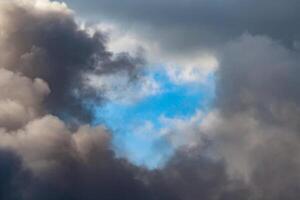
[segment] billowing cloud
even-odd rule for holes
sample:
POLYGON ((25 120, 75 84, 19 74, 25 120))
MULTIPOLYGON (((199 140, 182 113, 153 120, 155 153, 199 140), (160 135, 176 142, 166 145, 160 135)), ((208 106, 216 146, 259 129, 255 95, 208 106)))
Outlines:
POLYGON ((0 100, 0 126, 8 129, 12 129, 19 128, 25 125, 25 124, 39 115, 43 112, 42 106, 41 105, 44 98, 50 91, 48 85, 42 80, 37 78, 33 80, 28 78, 12 72, 5 69, 0 69, 0 87, 1 91, 0 100))
MULTIPOLYGON (((93 127, 86 125, 71 126, 52 114, 58 109, 62 112, 71 112, 68 106, 78 101, 77 96, 71 96, 73 90, 80 92, 80 76, 87 72, 108 73, 126 71, 129 75, 136 65, 124 65, 130 63, 127 56, 116 57, 114 61, 103 45, 100 35, 91 36, 83 30, 79 30, 71 15, 71 11, 63 4, 53 2, 24 0, 26 1, 13 1, 1 3, 1 26, 6 28, 1 31, 1 53, 0 86, 1 90, 0 101, 1 106, 0 113, 0 172, 0 198, 8 200, 16 199, 21 200, 50 199, 54 200, 99 199, 181 199, 186 195, 182 193, 174 194, 176 187, 169 183, 169 177, 173 177, 173 172, 160 180, 164 172, 159 171, 153 172, 134 166, 124 159, 116 158, 110 144, 110 135, 104 126, 93 127), (128 61, 124 63, 124 59, 128 61)), ((175 179, 188 178, 184 170, 174 177, 175 179)), ((203 184, 208 184, 207 180, 203 180, 203 184)), ((74 112, 82 116, 82 112, 74 112)), ((209 191, 208 196, 213 193, 209 191)))
MULTIPOLYGON (((298 12, 293 12, 297 7, 296 2, 243 1, 243 5, 234 0, 228 2, 206 1, 178 3, 161 2, 159 9, 163 11, 170 7, 170 12, 154 12, 158 15, 143 15, 140 20, 160 27, 168 23, 176 35, 180 29, 186 34, 193 30, 182 28, 192 26, 194 21, 200 21, 200 29, 192 32, 200 37, 196 41, 205 41, 203 47, 219 46, 205 64, 204 59, 190 61, 211 66, 216 70, 216 96, 214 108, 206 112, 199 112, 192 118, 164 118, 165 127, 161 133, 177 148, 175 154, 162 169, 150 170, 135 166, 125 159, 117 158, 111 144, 111 134, 104 125, 95 126, 79 124, 75 126, 69 123, 69 117, 88 122, 91 116, 84 104, 91 100, 96 101, 105 97, 111 100, 118 99, 121 95, 139 97, 156 91, 158 86, 149 79, 140 79, 138 67, 143 61, 140 57, 132 56, 131 52, 116 54, 111 53, 106 46, 106 35, 99 31, 91 32, 77 25, 73 12, 65 4, 46 0, 14 0, 0 2, 0 199, 9 200, 34 200, 38 199, 53 200, 101 199, 188 200, 204 199, 209 200, 227 200, 231 199, 248 200, 298 200, 300 196, 299 189, 300 184, 299 91, 299 50, 291 44, 297 40, 298 29, 295 21, 298 12), (146 91, 137 92, 135 83, 145 85, 146 91), (185 11, 186 15, 178 14, 178 8, 192 12, 185 11), (160 20, 166 13, 171 17, 160 20), (291 20, 294 26, 284 23, 291 20), (274 30, 278 26, 283 26, 279 31, 274 30), (274 15, 272 10, 279 11, 274 15), (129 89, 124 86, 130 84, 129 89)), ((146 10, 137 8, 137 12, 131 12, 131 5, 156 11, 158 1, 148 2, 146 6, 129 0, 120 15, 130 13, 129 17, 133 20, 146 10)), ((190 67, 184 77, 179 76, 185 81, 193 78, 195 67, 190 67)), ((115 8, 114 3, 103 1, 105 8, 115 8)), ((193 40, 193 33, 185 43, 189 46, 193 40)), ((172 41, 172 35, 166 41, 172 41)), ((174 46, 180 46, 180 42, 174 46)))
POLYGON ((50 2, 46 0, 38 1, 29 0, 25 1, 5 1, 0 4, 1 14, 0 20, 1 32, 0 44, 1 58, 0 67, 19 72, 31 78, 41 78, 47 82, 52 92, 45 102, 47 108, 51 113, 68 115, 68 117, 72 116, 84 121, 90 121, 91 115, 82 103, 81 99, 92 97, 94 100, 97 95, 101 100, 101 94, 97 94, 91 89, 85 88, 83 91, 84 86, 81 75, 84 72, 99 74, 106 74, 123 71, 132 77, 137 66, 142 63, 142 58, 134 58, 129 56, 125 53, 114 55, 106 49, 105 39, 105 35, 97 31, 91 35, 88 31, 80 29, 73 16, 72 11, 67 8, 65 4, 56 2, 50 2))
POLYGON ((132 70, 122 59, 128 59, 123 56, 112 61, 109 52, 105 52, 103 44, 98 36, 92 38, 86 33, 78 28, 69 11, 64 5, 56 2, 27 0, 19 1, 1 2, 1 25, 7 29, 1 29, 1 53, 0 86, 1 90, 0 101, 1 106, 0 113, 0 154, 1 160, 0 165, 1 171, 0 178, 1 186, 0 191, 1 199, 96 199, 102 198, 125 199, 141 199, 145 189, 141 181, 136 179, 135 168, 125 160, 116 159, 110 147, 110 135, 104 127, 91 127, 87 125, 75 127, 76 131, 71 131, 68 125, 56 117, 48 113, 49 109, 52 113, 52 97, 56 101, 55 108, 61 107, 63 113, 71 110, 62 108, 72 103, 76 97, 70 96, 73 89, 77 89, 73 83, 80 84, 79 71, 93 70, 97 73, 106 73, 120 70, 132 70), (101 56, 94 61, 103 63, 97 69, 88 65, 93 56, 101 56))
POLYGON ((199 111, 196 114, 190 118, 186 119, 187 118, 169 118, 162 116, 161 119, 164 128, 160 129, 160 134, 168 139, 172 145, 176 148, 179 148, 183 146, 186 148, 194 148, 195 146, 199 149, 201 149, 201 147, 206 145, 205 143, 206 137, 204 134, 200 134, 198 133, 202 131, 201 124, 203 118, 204 118, 205 114, 199 111))
POLYGON ((299 52, 291 50, 264 36, 252 36, 247 34, 225 46, 222 52, 221 66, 218 75, 216 106, 216 110, 208 115, 202 125, 202 131, 214 138, 217 154, 223 158, 226 164, 227 172, 231 177, 242 177, 253 191, 253 199, 299 199, 299 178, 300 164, 299 156, 295 154, 299 149, 299 128, 298 124, 299 118, 299 97, 298 80, 299 52))
POLYGON ((100 23, 93 26, 95 30, 99 30, 109 35, 107 43, 108 49, 115 53, 126 52, 133 56, 143 56, 147 60, 149 69, 150 70, 156 69, 165 70, 170 80, 176 84, 182 85, 183 84, 189 84, 204 83, 207 79, 207 77, 214 73, 217 69, 219 65, 218 61, 214 52, 199 50, 191 52, 174 53, 174 52, 164 49, 164 44, 156 39, 150 39, 139 33, 135 29, 123 28, 122 26, 111 23, 100 23), (167 66, 161 69, 160 65, 167 66))
MULTIPOLYGON (((109 136, 103 128, 91 128, 87 126, 80 127, 77 132, 71 133, 64 124, 57 118, 53 116, 47 116, 32 121, 21 130, 13 132, 1 132, 1 149, 7 149, 13 152, 17 156, 18 154, 23 162, 22 167, 13 173, 13 178, 9 179, 6 184, 12 181, 16 181, 11 184, 18 184, 19 181, 25 181, 20 185, 20 189, 16 188, 11 191, 7 191, 5 195, 13 195, 13 193, 22 193, 18 199, 83 199, 95 199, 108 197, 116 199, 133 198, 139 198, 143 191, 143 184, 138 181, 132 173, 134 168, 124 161, 115 159, 112 152, 109 148, 109 136), (29 174, 23 178, 23 170, 29 174)), ((1 179, 6 177, 2 175, 1 179)), ((16 163, 22 162, 17 160, 16 163)), ((10 162, 7 158, 6 162, 10 162)))
POLYGON ((106 0, 92 0, 87 4, 79 0, 66 0, 66 2, 73 6, 79 11, 82 16, 95 20, 101 18, 101 20, 111 22, 118 25, 123 32, 119 39, 114 39, 114 43, 113 47, 118 49, 136 45, 139 38, 143 38, 142 46, 146 49, 151 49, 151 54, 155 56, 156 61, 160 59, 171 66, 169 71, 171 75, 175 75, 175 80, 203 80, 204 72, 214 72, 214 69, 204 65, 205 61, 200 61, 204 54, 214 58, 216 53, 222 46, 246 33, 253 35, 264 35, 276 41, 291 49, 299 49, 299 34, 300 32, 298 18, 300 17, 297 11, 300 5, 297 0, 292 0, 288 2, 284 0, 278 0, 275 2, 271 0, 230 0, 226 1, 216 0, 185 0, 176 2, 169 0, 160 1, 156 0, 149 2, 144 1, 128 0, 117 2, 106 0), (191 71, 197 71, 193 74, 191 71))

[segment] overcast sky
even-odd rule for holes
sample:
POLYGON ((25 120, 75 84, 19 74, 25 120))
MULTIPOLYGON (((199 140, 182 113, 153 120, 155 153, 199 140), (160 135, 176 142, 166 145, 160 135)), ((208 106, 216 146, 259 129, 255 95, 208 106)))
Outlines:
POLYGON ((1 0, 0 5, 0 199, 7 200, 170 200, 300 200, 300 88, 300 21, 300 2, 296 0, 154 0, 150 1, 142 0, 67 0, 63 1, 41 0, 1 0))

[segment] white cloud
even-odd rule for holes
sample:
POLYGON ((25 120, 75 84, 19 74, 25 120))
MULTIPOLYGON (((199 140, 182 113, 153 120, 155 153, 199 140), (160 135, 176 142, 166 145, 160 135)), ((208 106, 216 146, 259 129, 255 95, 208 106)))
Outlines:
POLYGON ((163 127, 160 131, 161 136, 162 136, 166 137, 174 148, 178 148, 183 147, 187 148, 200 147, 203 143, 203 139, 201 131, 201 126, 202 120, 205 116, 203 112, 199 111, 197 111, 195 115, 190 117, 191 118, 169 118, 162 116, 160 120, 163 125, 163 127))
POLYGON ((62 2, 46 0, 11 0, 13 1, 20 5, 24 7, 29 6, 31 6, 38 11, 60 11, 58 12, 69 14, 73 12, 72 10, 67 7, 66 3, 62 2))
POLYGON ((134 130, 134 133, 138 133, 142 137, 148 138, 147 137, 159 139, 166 139, 169 143, 174 149, 181 148, 185 148, 187 149, 196 147, 199 148, 204 144, 204 140, 209 137, 213 135, 208 132, 206 127, 208 122, 206 118, 213 114, 206 114, 201 111, 197 111, 193 116, 189 117, 177 117, 169 118, 161 115, 159 120, 161 125, 160 128, 154 126, 154 124, 150 121, 146 121, 139 126, 134 130))
POLYGON ((199 54, 191 57, 190 58, 180 59, 172 63, 172 62, 167 64, 167 71, 168 75, 173 82, 179 84, 198 82, 204 82, 210 74, 217 70, 218 66, 218 61, 214 56, 210 55, 203 55, 199 54))
POLYGON ((111 75, 104 75, 86 74, 85 79, 86 85, 102 93, 104 97, 112 101, 124 104, 129 104, 134 103, 146 97, 150 96, 155 95, 161 92, 160 86, 152 77, 144 76, 141 77, 137 80, 131 80, 127 74, 123 72, 124 73, 119 73, 111 75))
POLYGON ((138 34, 130 30, 130 28, 126 29, 117 26, 117 25, 109 23, 101 23, 93 28, 108 34, 110 37, 108 43, 108 49, 114 53, 129 52, 133 56, 143 54, 151 67, 158 66, 164 66, 168 76, 170 77, 170 80, 177 84, 194 83, 204 82, 210 74, 216 71, 219 65, 218 58, 217 60, 216 56, 209 52, 197 52, 197 51, 188 53, 183 55, 178 53, 173 53, 165 51, 161 45, 157 41, 149 39, 138 34))

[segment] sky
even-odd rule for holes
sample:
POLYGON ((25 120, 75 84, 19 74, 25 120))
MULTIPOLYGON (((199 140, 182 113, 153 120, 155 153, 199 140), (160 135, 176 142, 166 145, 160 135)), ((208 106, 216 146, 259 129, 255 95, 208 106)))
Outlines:
POLYGON ((300 116, 300 27, 300 0, 151 0, 88 0, 0 0, 0 200, 198 200, 300 200, 300 194, 300 116))
POLYGON ((166 129, 168 125, 163 123, 163 118, 173 119, 180 118, 187 120, 201 110, 204 114, 209 108, 214 96, 214 79, 213 74, 208 75, 205 81, 196 86, 190 83, 180 84, 174 83, 168 76, 165 71, 146 72, 146 76, 150 76, 159 86, 157 93, 146 96, 134 102, 111 101, 102 105, 93 104, 95 118, 93 122, 95 125, 103 123, 113 130, 112 131, 114 138, 114 145, 119 155, 127 157, 135 164, 148 167, 150 169, 161 168, 174 152, 174 146, 167 141, 162 132, 162 129, 166 129))

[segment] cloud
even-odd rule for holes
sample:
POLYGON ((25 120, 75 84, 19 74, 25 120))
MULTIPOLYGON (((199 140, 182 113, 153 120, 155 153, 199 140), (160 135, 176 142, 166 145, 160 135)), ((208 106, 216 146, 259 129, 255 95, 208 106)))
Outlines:
POLYGON ((173 2, 169 0, 145 2, 146 1, 127 0, 120 2, 114 2, 107 0, 92 0, 87 4, 77 0, 67 0, 67 2, 80 12, 82 16, 94 20, 101 19, 105 22, 113 23, 116 26, 120 27, 123 36, 118 39, 113 39, 114 43, 113 47, 117 49, 136 46, 141 46, 147 51, 149 48, 151 53, 156 59, 149 60, 162 60, 169 65, 169 73, 174 80, 181 80, 180 84, 185 80, 202 80, 207 73, 198 73, 199 71, 206 72, 210 68, 210 72, 214 72, 215 67, 211 68, 202 65, 203 61, 199 61, 202 55, 205 54, 218 60, 215 55, 223 45, 233 40, 240 38, 243 34, 248 33, 254 36, 264 35, 290 49, 298 49, 299 37, 298 15, 299 4, 296 0, 292 0, 288 2, 284 0, 279 0, 275 2, 271 0, 245 0, 241 1, 237 0, 222 1, 218 0, 193 0, 173 2), (143 42, 139 42, 141 38, 143 42))
POLYGON ((24 169, 21 161, 19 157, 9 150, 1 149, 0 154, 0 167, 1 171, 0 176, 0 198, 5 199, 20 199, 22 191, 21 187, 26 181, 24 180, 28 177, 29 173, 25 170, 24 169))
POLYGON ((81 77, 81 73, 109 74, 121 71, 126 71, 133 77, 135 73, 137 66, 142 63, 142 58, 134 58, 125 53, 114 55, 106 49, 105 35, 99 32, 95 32, 91 35, 87 30, 82 30, 75 21, 72 11, 66 7, 65 3, 51 2, 46 0, 38 1, 27 0, 21 1, 0 2, 1 15, 0 19, 1 33, 0 44, 1 58, 0 67, 21 73, 31 78, 40 78, 46 81, 52 91, 45 102, 47 108, 51 113, 71 116, 80 121, 90 121, 92 117, 90 111, 81 103, 83 98, 101 99, 101 94, 97 94, 90 88, 86 88, 82 82, 81 77))
POLYGON ((154 38, 163 44, 162 46, 170 51, 185 53, 189 50, 199 49, 199 46, 206 48, 217 47, 247 32, 253 35, 266 35, 271 38, 292 46, 295 41, 299 40, 299 29, 297 25, 298 14, 299 5, 297 0, 292 0, 288 2, 284 0, 279 0, 275 2, 271 0, 245 0, 241 1, 237 0, 222 1, 216 0, 198 0, 178 1, 164 0, 163 2, 156 0, 149 2, 132 0, 128 0, 120 2, 114 2, 107 0, 93 0, 86 4, 78 0, 68 0, 66 1, 86 16, 94 19, 101 17, 118 23, 125 27, 129 27, 145 35, 149 38, 154 38))
POLYGON ((255 37, 246 34, 236 41, 231 43, 224 49, 222 59, 223 65, 219 72, 219 87, 217 92, 219 95, 219 102, 217 102, 225 112, 228 108, 228 112, 240 111, 254 109, 253 111, 272 120, 284 120, 284 117, 279 113, 275 113, 284 110, 288 111, 297 110, 292 108, 294 105, 296 108, 299 101, 299 93, 296 87, 298 81, 297 77, 299 60, 298 51, 292 51, 282 46, 278 43, 266 37, 260 36, 255 37), (243 49, 249 50, 249 53, 244 53, 243 49))
MULTIPOLYGON (((198 151, 201 156, 207 156, 206 164, 211 162, 224 171, 224 188, 231 188, 232 193, 218 196, 221 190, 217 190, 215 198, 220 199, 226 198, 251 199, 259 200, 264 199, 299 199, 299 180, 300 160, 297 154, 299 149, 299 93, 297 88, 298 78, 299 52, 288 48, 266 36, 254 36, 246 34, 236 40, 229 42, 220 49, 218 55, 220 65, 216 75, 216 95, 214 109, 206 114, 197 113, 189 119, 174 119, 164 118, 165 128, 161 131, 173 145, 177 146, 184 156, 191 156, 194 163, 196 158, 191 152, 198 151), (236 195, 239 197, 227 197, 231 195, 236 195), (235 185, 236 181, 240 186, 235 185)), ((194 199, 188 196, 193 193, 199 197, 195 189, 188 192, 183 192, 184 199, 194 199)), ((164 173, 168 173, 174 159, 178 158, 176 154, 171 161, 165 165, 164 173)), ((178 173, 185 163, 180 163, 174 173, 178 173)), ((216 188, 223 180, 219 180, 212 185, 216 188)), ((199 181, 201 186, 202 174, 194 181, 199 181)), ((203 169, 204 166, 199 164, 195 169, 203 169)), ((213 182, 212 176, 208 179, 213 182)), ((195 168, 191 167, 190 172, 195 168)), ((192 181, 191 177, 187 182, 192 181)), ((205 185, 200 187, 205 188, 205 185)))
POLYGON ((253 199, 299 199, 298 187, 300 179, 294 175, 299 173, 300 167, 299 157, 295 154, 299 149, 299 127, 297 123, 299 110, 299 93, 297 88, 298 78, 299 52, 291 50, 265 36, 254 36, 247 34, 225 46, 222 52, 220 68, 218 75, 216 98, 216 110, 211 113, 203 120, 202 131, 214 138, 217 154, 223 158, 226 164, 227 172, 231 177, 239 177, 244 180, 253 192, 253 199))
MULTIPOLYGON (((100 199, 191 200, 202 198, 209 200, 245 199, 264 200, 299 200, 300 171, 299 144, 299 98, 298 81, 299 51, 288 45, 294 38, 297 28, 290 28, 288 24, 282 24, 275 20, 281 19, 285 22, 296 14, 287 15, 286 9, 297 9, 293 6, 294 1, 283 5, 283 0, 273 4, 268 1, 252 2, 245 0, 244 5, 237 11, 240 4, 233 0, 226 4, 220 13, 201 26, 207 28, 207 43, 210 47, 215 42, 222 44, 215 53, 218 63, 215 108, 205 116, 198 113, 189 120, 164 118, 165 123, 171 125, 165 129, 165 135, 177 146, 191 148, 179 148, 163 169, 150 171, 133 165, 125 159, 117 158, 111 146, 111 133, 102 125, 95 127, 80 124, 73 126, 54 115, 58 112, 66 113, 82 120, 89 117, 89 112, 82 105, 83 100, 102 98, 103 93, 97 94, 94 87, 88 87, 82 78, 87 74, 104 78, 98 87, 111 91, 111 87, 119 86, 114 76, 118 78, 126 76, 120 86, 138 78, 138 66, 142 60, 128 55, 131 53, 113 54, 107 50, 105 34, 96 32, 92 35, 88 30, 80 29, 74 18, 74 13, 63 4, 44 0, 1 1, 0 34, 0 178, 0 198, 10 200, 33 200, 37 199, 54 200, 100 199), (260 27, 261 21, 270 22, 268 16, 274 16, 269 12, 274 9, 280 12, 271 19, 276 21, 269 26, 260 27), (273 31, 272 27, 277 27, 278 23, 287 29, 286 33, 273 31), (254 18, 247 18, 252 11, 257 11, 254 18), (217 32, 226 26, 229 33, 217 32), (246 26, 250 34, 240 34, 245 31, 246 26), (228 19, 239 20, 228 24, 228 19), (220 23, 224 17, 227 23, 220 23)), ((189 10, 198 9, 196 17, 207 17, 219 9, 215 1, 203 1, 200 13, 198 4, 190 6, 186 4, 162 2, 160 9, 181 7, 189 10)), ((187 16, 180 19, 178 23, 184 24, 188 18, 192 22, 190 14, 186 12, 187 16)), ((148 2, 150 10, 155 10, 158 1, 148 2)), ((177 9, 170 9, 170 19, 176 18, 177 9)), ((154 25, 160 17, 152 15, 151 19, 154 25)), ((136 15, 145 10, 141 9, 136 15)), ((111 3, 107 2, 108 9, 111 3)))
POLYGON ((179 84, 185 84, 190 83, 188 84, 194 83, 199 84, 206 82, 208 77, 216 71, 218 67, 218 61, 216 57, 211 55, 204 55, 198 54, 200 55, 196 55, 180 59, 176 61, 170 62, 167 65, 166 70, 168 75, 173 82, 179 84))
POLYGON ((141 75, 135 80, 130 79, 130 76, 125 72, 116 73, 111 75, 104 75, 86 74, 84 75, 85 85, 101 93, 103 97, 113 102, 118 103, 125 104, 129 105, 137 102, 147 97, 159 94, 162 90, 160 85, 155 79, 148 75, 141 75))
MULTIPOLYGON (((76 130, 70 130, 69 125, 49 113, 51 106, 44 102, 53 99, 59 104, 55 108, 71 105, 75 97, 67 96, 62 92, 71 92, 73 82, 78 76, 79 71, 90 69, 88 61, 92 55, 97 56, 99 48, 104 48, 98 37, 91 38, 87 33, 77 30, 77 26, 69 12, 65 12, 65 6, 56 2, 44 1, 31 1, 25 1, 1 2, 1 26, 8 28, 1 32, 1 53, 0 86, 1 90, 0 101, 0 147, 1 167, 0 182, 0 194, 2 199, 83 199, 96 199, 109 197, 115 199, 140 199, 145 189, 142 183, 134 177, 135 167, 124 160, 116 159, 110 147, 110 135, 104 127, 92 127, 85 125, 71 128, 76 130)), ((111 61, 109 56, 104 59, 101 73, 108 73, 115 70, 123 63, 121 57, 111 61)), ((62 109, 61 112, 68 112, 68 109, 62 109)))
POLYGON ((133 56, 142 56, 148 61, 148 70, 154 70, 156 69, 165 70, 172 81, 177 84, 198 83, 205 82, 208 76, 215 72, 218 67, 218 61, 213 52, 195 51, 194 52, 174 54, 169 51, 164 49, 163 44, 156 39, 150 39, 138 33, 133 29, 129 28, 128 29, 116 24, 106 22, 108 23, 101 23, 94 25, 94 29, 99 30, 107 34, 108 36, 107 46, 109 50, 115 53, 126 52, 133 56))
MULTIPOLYGON (((62 199, 66 200, 87 199, 173 199, 184 199, 185 193, 175 193, 177 186, 171 184, 168 180, 179 180, 188 178, 184 169, 180 170, 177 166, 171 167, 172 171, 178 171, 177 176, 163 171, 151 171, 133 166, 127 160, 116 158, 111 147, 111 137, 109 131, 103 126, 93 127, 86 125, 73 126, 53 115, 56 109, 62 112, 71 112, 69 105, 74 105, 78 100, 75 96, 70 96, 73 90, 80 90, 81 80, 77 78, 84 73, 93 71, 97 74, 109 74, 121 71, 132 71, 136 65, 122 65, 130 62, 130 57, 122 55, 111 58, 110 53, 106 52, 100 36, 91 36, 78 28, 68 9, 63 4, 47 1, 34 1, 26 0, 1 3, 1 27, 5 27, 1 33, 1 53, 0 86, 1 90, 0 101, 0 190, 0 197, 9 200, 62 199), (97 61, 101 68, 92 68, 93 61, 92 56, 100 57, 97 61), (157 177, 166 176, 162 179, 157 177)), ((214 192, 207 192, 203 190, 203 194, 209 198, 214 192)), ((208 186, 210 182, 201 179, 201 183, 208 186)), ((74 113, 84 115, 84 111, 74 113)))
MULTIPOLYGON (((14 181, 18 183, 26 182, 20 185, 20 189, 15 188, 10 191, 6 191, 4 195, 12 195, 15 193, 23 193, 18 199, 79 199, 83 198, 90 199, 95 199, 108 197, 116 199, 133 198, 140 198, 144 191, 143 184, 136 180, 133 174, 135 168, 123 160, 115 159, 113 153, 109 148, 109 136, 103 128, 99 127, 93 128, 86 126, 80 127, 77 131, 72 134, 67 128, 62 121, 53 116, 46 116, 32 121, 22 129, 14 132, 1 132, 1 149, 8 149, 13 152, 13 155, 19 155, 23 161, 17 159, 17 163, 22 163, 19 171, 30 171, 28 177, 19 176, 20 172, 12 172, 12 178, 8 177, 7 183, 14 181)), ((10 163, 9 158, 2 162, 10 163)), ((1 180, 5 181, 5 176, 1 176, 1 180)), ((9 166, 10 171, 15 169, 9 166)))
POLYGON ((193 117, 189 118, 169 118, 162 116, 161 119, 161 123, 163 124, 163 128, 160 131, 160 135, 167 138, 167 139, 175 149, 180 148, 196 148, 201 149, 203 145, 205 146, 206 141, 205 137, 207 137, 205 135, 200 133, 201 132, 201 128, 202 120, 205 116, 205 114, 200 111, 197 111, 193 117))
POLYGON ((31 120, 43 113, 43 109, 41 105, 45 96, 49 94, 50 91, 48 85, 42 80, 38 78, 32 80, 28 78, 12 72, 5 69, 0 69, 0 88, 1 92, 0 97, 0 126, 9 129, 15 129, 19 128, 23 126, 31 120))

